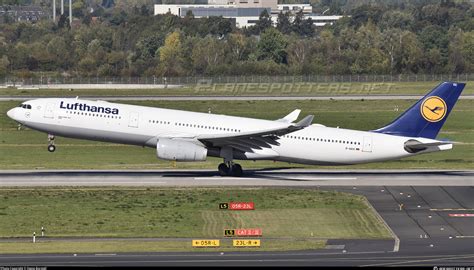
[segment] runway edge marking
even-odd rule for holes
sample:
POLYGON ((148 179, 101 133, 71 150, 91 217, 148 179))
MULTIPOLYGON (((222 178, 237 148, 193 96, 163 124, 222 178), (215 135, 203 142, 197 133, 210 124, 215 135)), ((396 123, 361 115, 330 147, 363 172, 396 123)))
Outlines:
POLYGON ((372 209, 376 216, 380 221, 382 221, 385 226, 389 231, 393 237, 394 237, 395 241, 393 252, 398 252, 399 250, 400 244, 400 240, 399 238, 394 232, 391 228, 381 216, 378 212, 373 206, 367 198, 367 197, 364 196, 364 198, 368 206, 372 209))

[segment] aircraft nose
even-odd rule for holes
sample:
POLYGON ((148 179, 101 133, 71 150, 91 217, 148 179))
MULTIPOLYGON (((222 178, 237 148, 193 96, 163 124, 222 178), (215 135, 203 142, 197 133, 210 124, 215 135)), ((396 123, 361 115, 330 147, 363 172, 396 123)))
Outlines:
POLYGON ((15 109, 17 108, 12 108, 14 109, 10 109, 7 113, 8 117, 9 117, 14 120, 15 120, 15 109))

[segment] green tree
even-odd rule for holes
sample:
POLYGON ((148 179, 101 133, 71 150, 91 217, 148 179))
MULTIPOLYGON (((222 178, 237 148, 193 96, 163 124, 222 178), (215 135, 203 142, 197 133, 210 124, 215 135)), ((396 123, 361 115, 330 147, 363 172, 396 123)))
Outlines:
POLYGON ((407 11, 393 10, 389 10, 382 15, 382 18, 380 22, 380 27, 382 30, 392 28, 404 30, 411 30, 414 22, 414 18, 412 14, 407 11))
POLYGON ((312 37, 314 34, 314 27, 312 18, 308 17, 310 18, 308 18, 302 22, 301 28, 300 31, 300 35, 304 37, 312 37))
POLYGON ((449 55, 448 60, 448 67, 447 67, 450 73, 456 73, 458 74, 464 72, 465 68, 465 63, 462 54, 463 38, 463 34, 461 30, 459 29, 455 29, 452 34, 451 32, 452 37, 450 37, 450 41, 448 51, 449 55))
POLYGON ((8 68, 10 64, 8 57, 5 55, 3 55, 0 59, 0 76, 6 76, 8 73, 8 68))
POLYGON ((426 73, 444 73, 443 64, 443 58, 439 49, 435 48, 433 48, 429 50, 424 54, 423 59, 422 65, 426 73))
POLYGON ((268 9, 264 9, 259 16, 259 19, 256 24, 256 28, 257 34, 259 34, 263 32, 267 29, 271 27, 272 27, 272 21, 270 15, 267 10, 268 9))
POLYGON ((183 55, 181 37, 180 32, 176 31, 168 35, 166 38, 163 46, 159 48, 160 64, 160 71, 161 75, 168 76, 175 76, 180 75, 182 71, 183 55))
POLYGON ((424 48, 428 50, 433 48, 437 48, 442 52, 447 52, 448 47, 447 46, 449 42, 447 35, 447 33, 441 26, 435 25, 431 25, 424 28, 423 29, 419 35, 419 38, 422 43, 424 47, 424 48))
POLYGON ((69 54, 68 47, 64 38, 62 37, 55 37, 49 41, 46 47, 46 49, 53 61, 59 67, 64 69, 68 69, 69 58, 69 54))
POLYGON ((381 6, 371 5, 365 4, 359 6, 355 8, 351 11, 351 20, 350 25, 354 26, 356 28, 361 27, 359 26, 363 25, 369 21, 369 20, 375 23, 377 23, 380 21, 384 11, 383 10, 381 6))
POLYGON ((209 72, 210 69, 216 66, 220 65, 224 63, 225 50, 222 42, 208 35, 207 37, 200 39, 195 45, 192 52, 192 59, 194 70, 201 74, 204 73, 209 72))
POLYGON ((249 39, 244 35, 241 33, 233 33, 229 35, 227 42, 227 44, 231 55, 231 59, 234 61, 238 61, 245 60, 250 52, 251 51, 249 39))
POLYGON ((69 23, 68 16, 64 14, 60 15, 58 22, 58 28, 60 29, 67 28, 65 29, 70 29, 70 25, 69 23))
POLYGON ((232 24, 230 20, 231 19, 220 17, 222 16, 212 16, 208 18, 207 19, 207 28, 206 26, 207 32, 220 37, 224 37, 228 34, 232 32, 232 24))
POLYGON ((297 33, 297 34, 301 35, 302 31, 303 21, 304 20, 303 17, 304 15, 302 10, 299 10, 301 11, 297 12, 291 26, 293 32, 297 33))
POLYGON ((144 38, 137 42, 136 47, 136 52, 138 53, 139 57, 145 60, 146 61, 148 61, 152 60, 155 56, 157 49, 163 45, 163 37, 159 34, 155 34, 153 35, 144 37, 144 38))
POLYGON ((80 73, 87 76, 90 75, 96 75, 96 71, 97 65, 96 59, 95 59, 91 56, 86 56, 79 61, 78 65, 78 69, 80 73))
POLYGON ((290 12, 286 12, 284 13, 280 11, 277 18, 277 28, 280 32, 284 34, 288 34, 291 33, 292 29, 291 28, 290 16, 290 12))
POLYGON ((76 0, 72 2, 72 13, 74 17, 80 18, 84 17, 84 12, 86 9, 86 5, 84 1, 85 0, 76 0))
POLYGON ((422 47, 415 34, 409 31, 403 31, 401 38, 400 59, 400 66, 399 73, 403 72, 406 73, 418 73, 420 68, 420 64, 422 60, 423 54, 422 47))
POLYGON ((292 39, 292 41, 289 45, 287 49, 288 57, 288 63, 290 67, 292 67, 293 71, 298 74, 303 73, 303 70, 308 61, 311 52, 312 46, 312 41, 308 39, 292 39))
POLYGON ((257 45, 257 59, 260 60, 268 59, 272 60, 277 63, 286 63, 286 59, 287 55, 286 50, 288 43, 286 39, 283 34, 274 28, 268 28, 262 33, 261 38, 257 45))
POLYGON ((462 38, 461 55, 462 59, 464 59, 465 65, 465 72, 469 72, 470 73, 474 72, 474 31, 469 31, 471 32, 464 33, 462 38))

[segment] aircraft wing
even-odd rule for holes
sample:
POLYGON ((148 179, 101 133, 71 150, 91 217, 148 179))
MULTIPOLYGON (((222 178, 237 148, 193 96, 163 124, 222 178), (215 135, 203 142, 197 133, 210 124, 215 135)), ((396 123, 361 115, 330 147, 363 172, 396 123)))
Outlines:
POLYGON ((228 146, 244 152, 253 152, 253 149, 269 148, 273 145, 279 145, 278 140, 280 136, 305 128, 310 125, 313 119, 314 115, 309 115, 297 123, 290 123, 281 127, 272 129, 252 131, 250 132, 233 133, 229 134, 210 134, 198 136, 195 138, 207 146, 220 147, 228 146))

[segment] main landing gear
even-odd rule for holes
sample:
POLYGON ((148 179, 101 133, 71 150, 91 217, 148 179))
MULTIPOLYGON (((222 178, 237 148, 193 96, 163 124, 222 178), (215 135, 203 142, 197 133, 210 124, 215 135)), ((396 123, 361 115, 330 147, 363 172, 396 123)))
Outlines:
POLYGON ((234 157, 232 148, 227 146, 220 149, 220 156, 224 159, 223 163, 219 164, 218 169, 220 176, 234 176, 238 177, 242 176, 243 172, 242 168, 240 165, 233 162, 233 157, 234 157))
POLYGON ((234 176, 238 177, 242 176, 243 172, 241 165, 236 163, 230 162, 225 162, 218 165, 219 174, 222 176, 234 176))
POLYGON ((55 135, 54 137, 54 135, 48 134, 48 150, 49 152, 53 152, 57 149, 56 148, 54 144, 55 135))

